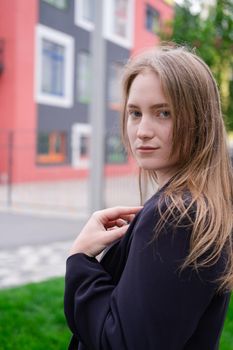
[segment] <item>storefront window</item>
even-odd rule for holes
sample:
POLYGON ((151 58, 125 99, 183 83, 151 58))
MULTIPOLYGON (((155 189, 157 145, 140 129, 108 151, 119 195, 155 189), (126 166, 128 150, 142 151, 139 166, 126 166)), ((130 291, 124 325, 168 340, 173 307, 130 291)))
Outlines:
POLYGON ((55 131, 51 132, 39 132, 37 140, 37 151, 36 160, 38 164, 55 164, 64 163, 66 160, 67 155, 66 154, 66 149, 67 145, 66 134, 65 132, 60 132, 55 131))

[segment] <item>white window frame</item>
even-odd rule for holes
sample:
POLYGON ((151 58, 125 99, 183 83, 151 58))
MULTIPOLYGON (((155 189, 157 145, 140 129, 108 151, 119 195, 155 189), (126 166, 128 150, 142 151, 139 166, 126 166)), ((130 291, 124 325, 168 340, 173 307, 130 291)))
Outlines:
POLYGON ((74 13, 75 17, 74 20, 76 25, 81 27, 86 30, 91 31, 94 29, 94 24, 89 21, 85 20, 83 17, 83 1, 86 1, 84 0, 75 0, 75 5, 74 3, 75 9, 74 13))
POLYGON ((120 83, 124 65, 122 64, 124 63, 115 61, 117 62, 112 61, 114 62, 110 62, 109 66, 108 81, 108 99, 107 97, 108 104, 110 109, 116 109, 111 106, 119 106, 120 108, 120 83), (120 75, 115 77, 118 78, 118 77, 120 78, 113 81, 111 74, 111 70, 116 68, 120 70, 120 75), (112 91, 114 96, 117 90, 117 94, 119 94, 118 99, 112 101, 110 98, 112 93, 112 91), (110 84, 110 83, 114 85, 114 92, 111 85, 110 84))
POLYGON ((91 125, 86 123, 77 123, 72 126, 71 144, 72 154, 72 166, 75 168, 84 169, 88 169, 90 165, 90 159, 81 159, 81 136, 87 136, 91 137, 91 125))
MULTIPOLYGON (((133 39, 134 27, 134 0, 129 0, 128 11, 129 17, 127 23, 127 34, 126 38, 122 38, 121 36, 117 35, 112 32, 112 25, 113 3, 114 0, 103 0, 103 24, 102 33, 104 38, 130 50, 133 46, 133 42, 134 38, 133 39)), ((86 30, 91 31, 94 29, 94 24, 90 22, 85 20, 82 15, 83 11, 83 0, 75 0, 75 18, 74 20, 76 25, 81 27, 86 30)))
POLYGON ((65 108, 69 108, 73 106, 74 74, 74 38, 62 32, 53 29, 44 25, 38 24, 36 28, 36 48, 35 71, 35 98, 37 102, 42 104, 61 107, 65 108), (43 92, 41 88, 42 86, 42 39, 47 39, 65 47, 65 55, 64 86, 64 96, 57 96, 43 92))
POLYGON ((104 20, 104 36, 106 39, 111 41, 119 45, 129 49, 132 48, 133 44, 134 21, 134 0, 129 0, 128 8, 128 12, 129 16, 127 23, 127 30, 126 28, 127 33, 126 38, 122 38, 122 37, 112 32, 112 23, 113 5, 113 1, 115 0, 104 0, 104 12, 103 16, 104 20))

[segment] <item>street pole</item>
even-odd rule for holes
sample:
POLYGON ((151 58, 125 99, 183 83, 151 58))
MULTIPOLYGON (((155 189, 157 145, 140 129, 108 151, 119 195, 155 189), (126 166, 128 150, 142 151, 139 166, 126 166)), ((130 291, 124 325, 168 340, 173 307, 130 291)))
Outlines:
POLYGON ((8 134, 8 171, 7 190, 7 206, 10 208, 12 205, 12 190, 13 172, 13 153, 14 135, 14 131, 12 130, 10 130, 8 134))
POLYGON ((102 32, 103 14, 103 0, 94 0, 94 29, 91 35, 91 60, 92 64, 91 79, 92 89, 90 109, 91 141, 90 139, 90 175, 89 198, 89 208, 91 213, 104 207, 104 174, 105 152, 105 43, 102 32))

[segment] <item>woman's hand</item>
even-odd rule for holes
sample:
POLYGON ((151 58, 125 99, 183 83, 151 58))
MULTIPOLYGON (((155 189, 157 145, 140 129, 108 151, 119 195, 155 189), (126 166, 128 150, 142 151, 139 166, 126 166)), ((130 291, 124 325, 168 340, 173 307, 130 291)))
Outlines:
POLYGON ((70 255, 78 253, 83 253, 89 256, 94 257, 101 253, 106 247, 123 236, 126 232, 130 223, 134 217, 136 213, 142 209, 140 205, 139 207, 115 207, 94 212, 89 220, 75 240, 70 250, 70 255))

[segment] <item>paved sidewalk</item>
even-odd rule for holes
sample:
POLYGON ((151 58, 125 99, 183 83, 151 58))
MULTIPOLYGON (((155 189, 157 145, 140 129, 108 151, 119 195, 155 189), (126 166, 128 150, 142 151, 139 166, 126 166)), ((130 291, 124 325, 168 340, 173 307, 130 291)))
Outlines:
MULTIPOLYGON (((12 194, 13 204, 10 209, 0 205, 0 288, 4 288, 11 287, 31 282, 38 282, 56 276, 64 276, 66 260, 70 245, 80 230, 87 218, 88 207, 87 202, 88 186, 87 181, 66 181, 62 182, 39 183, 15 185, 12 194)), ((135 205, 139 204, 139 194, 136 176, 121 176, 123 177, 108 178, 106 182, 105 194, 106 204, 107 207, 117 205, 135 205)), ((0 186, 0 201, 7 195, 6 188, 0 186)))
POLYGON ((0 251, 0 288, 12 287, 32 282, 37 282, 57 276, 64 276, 65 270, 65 264, 69 249, 71 245, 72 241, 68 241, 64 242, 57 242, 48 244, 34 245, 27 245, 19 247, 0 251))
POLYGON ((66 258, 71 244, 84 225, 85 221, 81 220, 66 219, 57 217, 53 218, 34 216, 24 214, 0 213, 0 288, 11 287, 31 282, 35 282, 47 279, 54 276, 64 276, 66 258))

